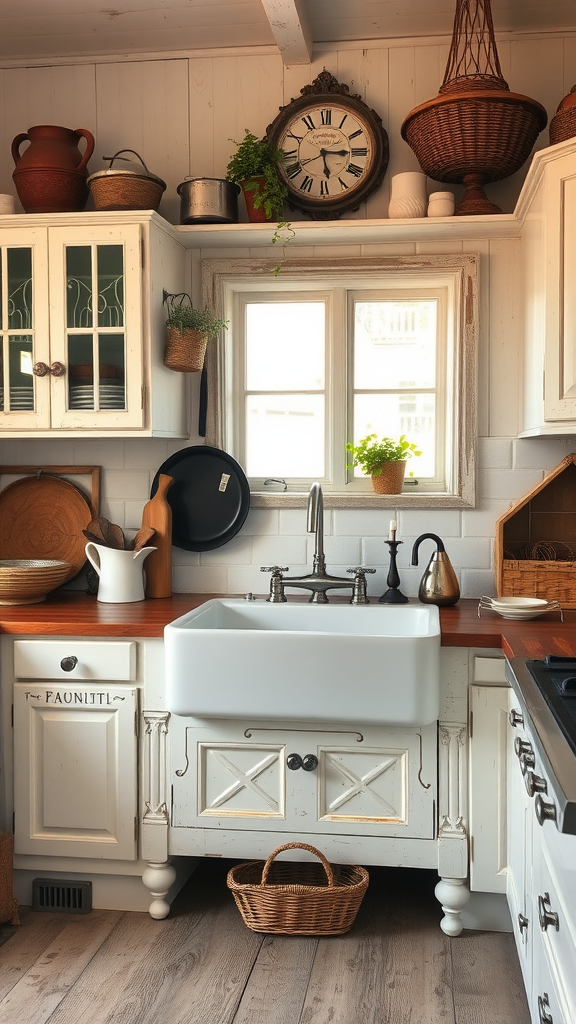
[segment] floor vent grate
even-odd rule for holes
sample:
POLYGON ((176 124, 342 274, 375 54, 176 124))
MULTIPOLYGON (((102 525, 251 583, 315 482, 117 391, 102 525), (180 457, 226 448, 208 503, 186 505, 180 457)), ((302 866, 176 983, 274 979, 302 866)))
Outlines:
POLYGON ((74 881, 44 878, 37 878, 33 881, 32 898, 32 910, 38 912, 44 912, 80 914, 90 913, 92 909, 92 881, 74 881))

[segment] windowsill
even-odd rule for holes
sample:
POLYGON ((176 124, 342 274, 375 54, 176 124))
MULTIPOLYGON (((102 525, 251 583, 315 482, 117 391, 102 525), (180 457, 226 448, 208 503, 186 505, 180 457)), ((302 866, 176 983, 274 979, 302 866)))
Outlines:
MULTIPOLYGON (((334 493, 323 491, 324 507, 328 509, 348 509, 352 510, 373 509, 415 509, 444 508, 449 509, 474 507, 471 503, 457 495, 441 493, 424 492, 419 494, 404 493, 397 495, 379 495, 367 493, 348 494, 334 493)), ((306 507, 308 502, 308 492, 251 492, 251 508, 287 509, 306 507)))

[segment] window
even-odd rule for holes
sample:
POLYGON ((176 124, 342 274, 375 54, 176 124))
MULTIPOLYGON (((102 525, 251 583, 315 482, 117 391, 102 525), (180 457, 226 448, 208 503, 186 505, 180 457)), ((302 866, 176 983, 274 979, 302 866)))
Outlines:
POLYGON ((405 257, 353 260, 349 262, 285 260, 278 278, 271 275, 270 260, 204 262, 204 299, 229 320, 229 328, 213 351, 208 368, 211 392, 207 441, 224 447, 242 464, 250 481, 253 505, 292 504, 289 497, 306 494, 313 480, 321 481, 326 500, 341 507, 382 507, 388 499, 373 494, 370 480, 348 466, 344 444, 372 433, 397 437, 404 433, 423 453, 409 461, 403 495, 387 501, 393 507, 453 507, 473 505, 474 489, 476 318, 475 311, 477 256, 405 257))

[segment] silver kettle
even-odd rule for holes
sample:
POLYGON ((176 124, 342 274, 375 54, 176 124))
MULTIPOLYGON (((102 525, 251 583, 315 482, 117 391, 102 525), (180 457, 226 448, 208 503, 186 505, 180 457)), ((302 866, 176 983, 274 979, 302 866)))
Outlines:
POLYGON ((418 549, 421 542, 426 539, 431 539, 436 543, 437 547, 433 553, 420 583, 418 597, 421 602, 435 604, 439 606, 450 606, 456 604, 460 597, 460 588, 454 570, 444 548, 444 544, 440 537, 432 533, 424 533, 417 538, 413 546, 411 564, 418 565, 418 549))

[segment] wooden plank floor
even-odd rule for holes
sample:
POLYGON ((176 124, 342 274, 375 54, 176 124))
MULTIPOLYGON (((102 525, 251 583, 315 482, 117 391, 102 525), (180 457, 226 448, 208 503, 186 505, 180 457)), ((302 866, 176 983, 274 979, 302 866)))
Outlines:
POLYGON ((224 881, 230 862, 203 861, 173 905, 171 917, 159 923, 145 914, 97 910, 86 916, 34 913, 22 907, 22 924, 0 948, 0 1024, 292 1024, 530 1024, 512 935, 466 932, 451 940, 439 930, 440 909, 433 894, 436 875, 407 869, 370 869, 370 886, 352 930, 346 936, 317 938, 256 935, 245 927, 224 881))

